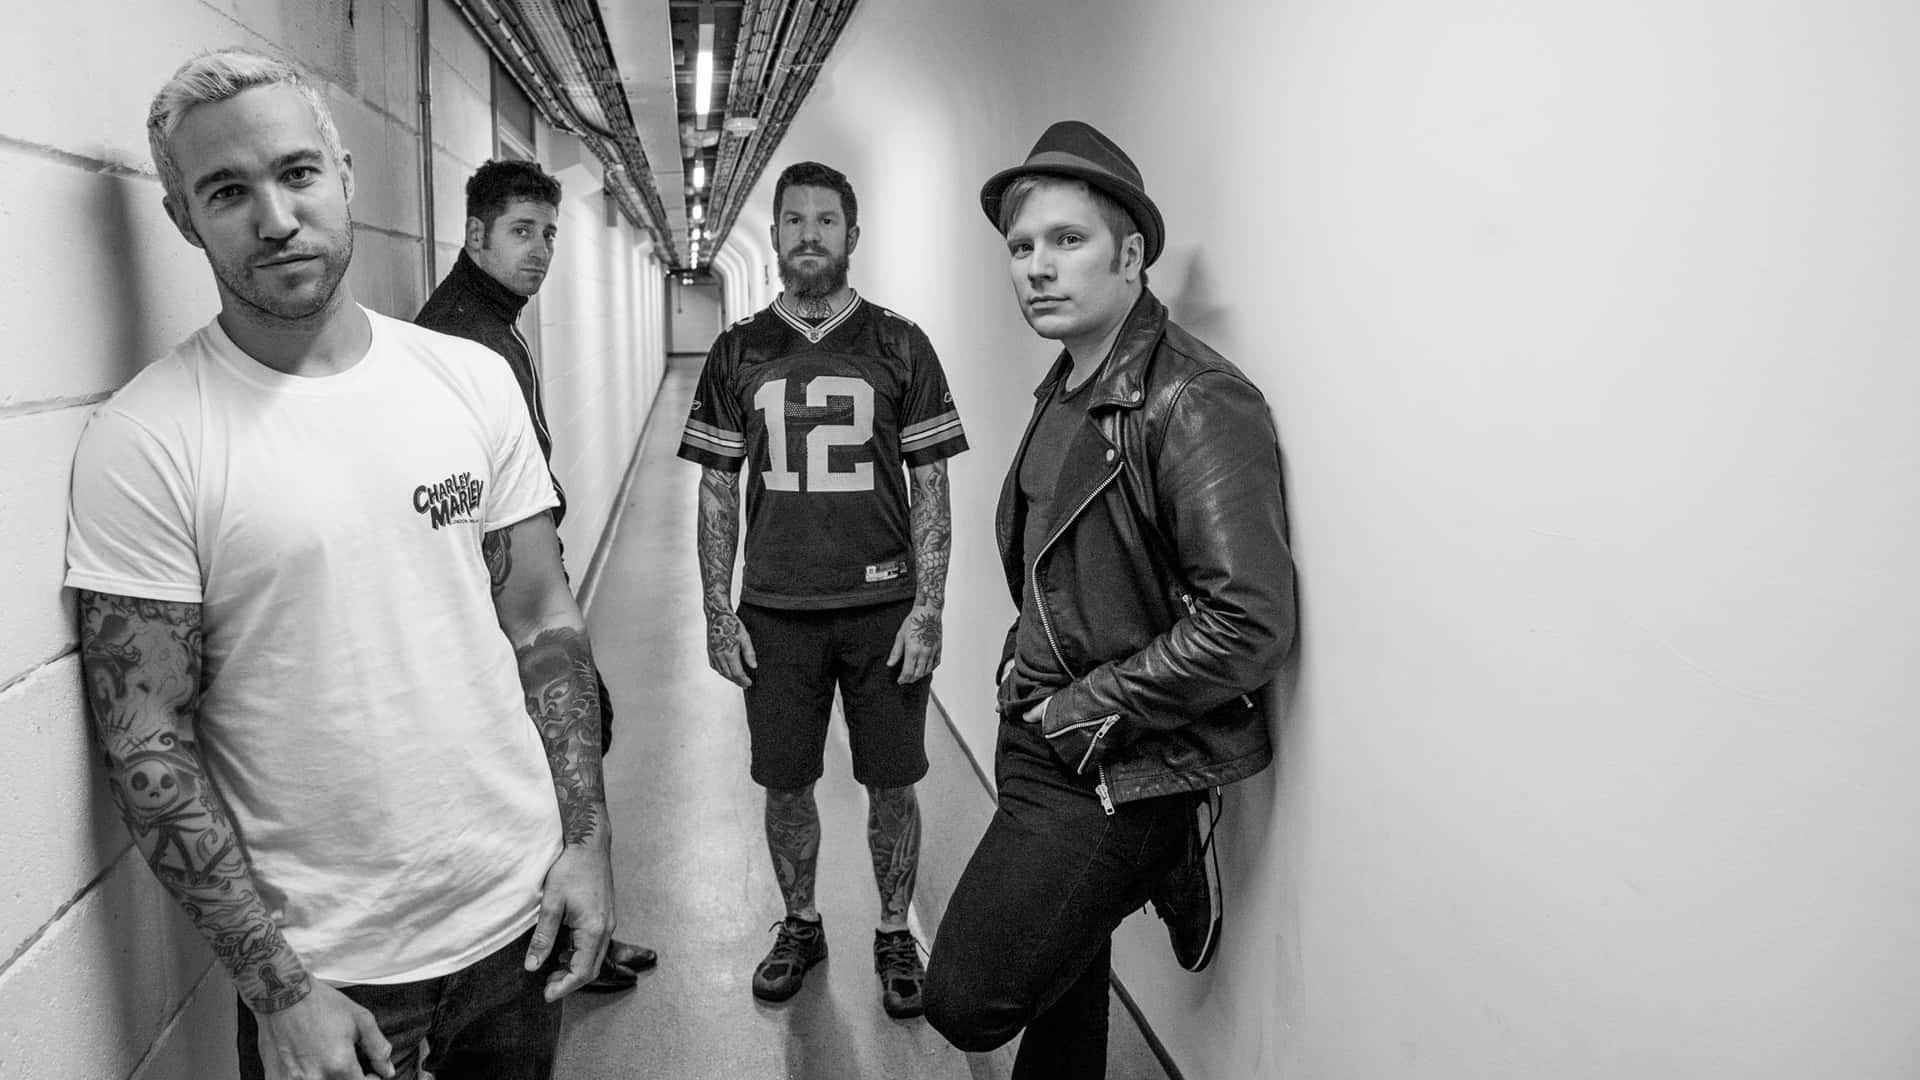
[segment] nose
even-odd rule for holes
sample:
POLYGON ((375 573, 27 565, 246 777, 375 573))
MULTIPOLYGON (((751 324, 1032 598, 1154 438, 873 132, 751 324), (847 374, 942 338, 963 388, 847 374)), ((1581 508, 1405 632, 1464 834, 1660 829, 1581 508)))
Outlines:
POLYGON ((291 195, 274 189, 269 189, 258 196, 254 203, 256 211, 256 230, 263 240, 284 241, 291 238, 299 229, 291 195))
POLYGON ((1035 245, 1026 259, 1025 273, 1029 281, 1036 284, 1052 280, 1055 275, 1054 261, 1048 248, 1044 245, 1035 245))

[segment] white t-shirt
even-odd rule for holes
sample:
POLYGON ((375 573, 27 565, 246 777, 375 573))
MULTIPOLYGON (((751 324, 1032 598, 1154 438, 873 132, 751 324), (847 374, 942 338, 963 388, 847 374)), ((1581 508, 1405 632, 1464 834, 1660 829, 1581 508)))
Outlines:
POLYGON ((534 923, 545 873, 560 850, 558 806, 542 743, 527 712, 512 647, 499 628, 480 546, 483 534, 555 506, 554 492, 511 371, 484 347, 371 313, 370 351, 350 370, 321 379, 284 375, 246 356, 214 321, 138 375, 95 413, 77 448, 71 496, 66 585, 94 591, 203 605, 205 674, 196 736, 210 776, 230 808, 264 900, 311 972, 333 983, 391 983, 447 975, 502 947, 534 923))

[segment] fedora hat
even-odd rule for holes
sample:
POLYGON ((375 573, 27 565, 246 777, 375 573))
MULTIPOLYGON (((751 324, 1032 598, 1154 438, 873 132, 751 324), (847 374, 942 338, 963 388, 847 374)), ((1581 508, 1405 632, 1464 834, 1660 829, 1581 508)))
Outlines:
POLYGON ((981 190, 981 204, 989 220, 998 228, 1001 203, 1008 186, 1019 177, 1034 174, 1058 175, 1080 179, 1111 197, 1130 213, 1145 242, 1144 266, 1153 264, 1163 248, 1164 224, 1158 208, 1145 192, 1139 169, 1115 143, 1086 122, 1067 120, 1052 123, 1035 143, 1024 163, 994 174, 981 190))

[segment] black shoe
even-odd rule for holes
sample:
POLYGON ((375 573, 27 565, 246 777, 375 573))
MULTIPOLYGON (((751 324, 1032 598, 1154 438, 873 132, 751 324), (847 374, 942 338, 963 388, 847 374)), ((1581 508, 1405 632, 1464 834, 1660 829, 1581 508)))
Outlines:
POLYGON ((752 980, 752 990, 755 997, 772 1002, 783 1001, 793 996, 802 987, 807 970, 827 957, 827 945, 821 921, 806 921, 790 916, 772 927, 777 933, 776 942, 757 968, 752 980))
POLYGON ((881 983, 883 1008, 889 1016, 899 1020, 923 1015, 922 993, 925 971, 918 954, 918 945, 911 932, 906 930, 888 932, 876 930, 874 946, 875 969, 881 983))
POLYGON ((657 955, 654 950, 614 940, 610 942, 596 977, 580 988, 592 992, 614 992, 632 989, 637 983, 639 973, 657 964, 657 955))
POLYGON ((618 966, 637 973, 649 970, 656 966, 658 959, 656 951, 650 948, 614 940, 609 943, 606 959, 606 964, 618 966))
POLYGON ((1220 789, 1211 788, 1195 803, 1185 853, 1151 896, 1157 915, 1166 922, 1170 941, 1178 963, 1188 971, 1199 972, 1209 964, 1217 948, 1223 921, 1223 897, 1213 836, 1222 808, 1220 789))

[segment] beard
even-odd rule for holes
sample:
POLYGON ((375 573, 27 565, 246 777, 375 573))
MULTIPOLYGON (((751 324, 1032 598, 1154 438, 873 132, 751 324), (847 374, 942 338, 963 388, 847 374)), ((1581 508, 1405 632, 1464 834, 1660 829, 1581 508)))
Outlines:
POLYGON ((217 279, 226 290, 248 306, 266 315, 283 320, 304 319, 326 310, 333 300, 351 260, 354 247, 354 224, 350 219, 341 233, 312 233, 286 246, 285 250, 268 254, 299 254, 313 257, 318 263, 318 276, 310 282, 289 286, 274 282, 274 271, 251 266, 251 258, 234 259, 215 255, 211 248, 206 249, 208 261, 217 279))
POLYGON ((797 247, 779 257, 779 272, 784 288, 795 300, 817 300, 827 298, 846 286, 850 259, 848 255, 830 256, 824 249, 797 247), (816 270, 797 265, 796 260, 800 254, 816 254, 827 256, 827 262, 816 270))

